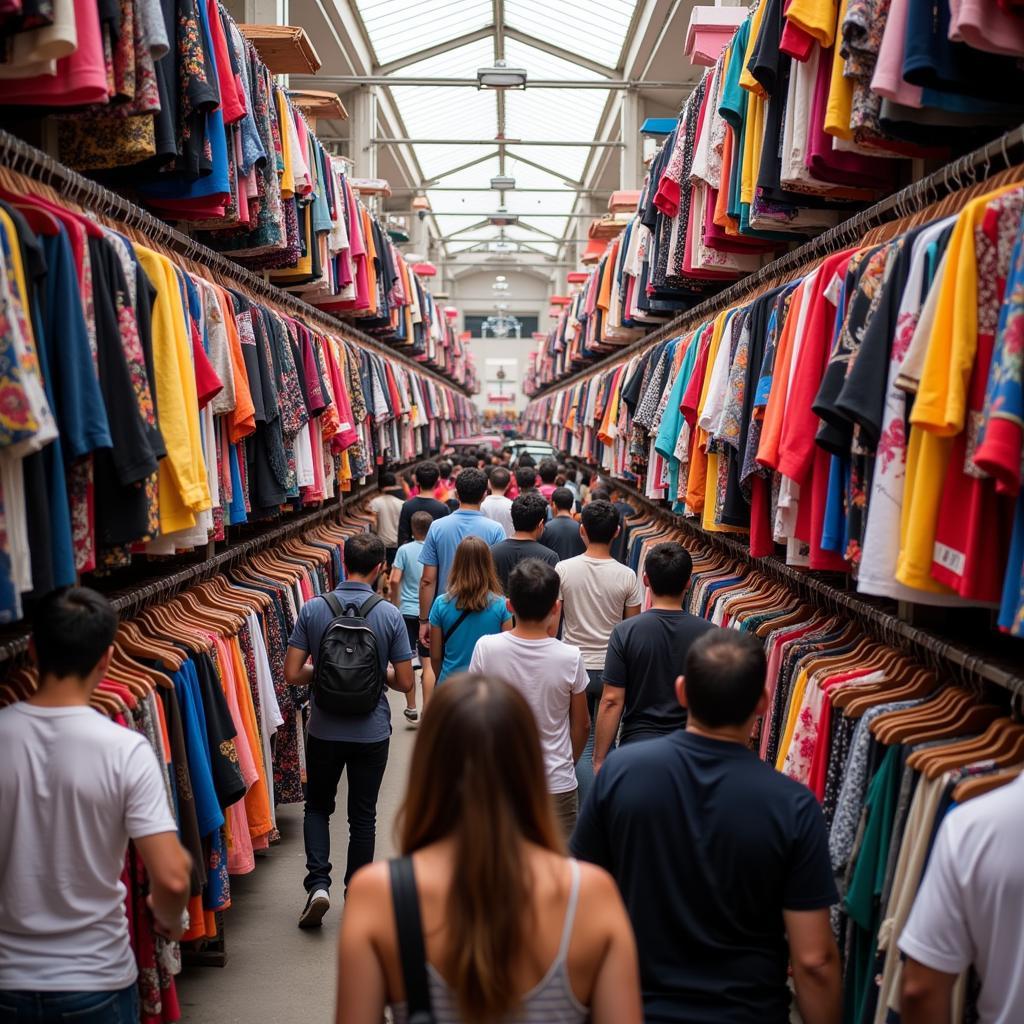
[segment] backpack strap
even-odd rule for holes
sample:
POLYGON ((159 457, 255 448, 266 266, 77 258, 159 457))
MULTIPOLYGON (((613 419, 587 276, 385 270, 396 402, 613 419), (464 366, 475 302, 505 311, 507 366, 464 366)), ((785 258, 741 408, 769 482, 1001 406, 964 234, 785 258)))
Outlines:
POLYGON ((415 875, 411 857, 393 858, 389 863, 392 897, 406 1000, 409 1024, 435 1024, 427 977, 425 948, 415 875))
POLYGON ((340 601, 337 595, 333 590, 322 595, 323 599, 327 602, 332 612, 334 617, 340 617, 345 614, 345 610, 340 601))
POLYGON ((371 611, 380 604, 384 602, 384 598, 378 594, 374 594, 357 610, 357 615, 362 618, 366 619, 371 611))
POLYGON ((443 644, 447 644, 451 637, 471 613, 471 609, 465 609, 451 626, 442 635, 443 644))

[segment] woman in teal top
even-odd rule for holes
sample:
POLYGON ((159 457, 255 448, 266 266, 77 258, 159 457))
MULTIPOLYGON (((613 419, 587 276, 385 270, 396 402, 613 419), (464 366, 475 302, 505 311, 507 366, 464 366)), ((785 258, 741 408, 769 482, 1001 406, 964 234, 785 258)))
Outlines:
POLYGON ((512 628, 512 617, 501 591, 490 549, 482 539, 474 536, 466 536, 456 550, 445 593, 435 600, 430 613, 431 636, 430 649, 431 662, 439 684, 452 674, 467 670, 478 639, 483 636, 496 634, 512 628))

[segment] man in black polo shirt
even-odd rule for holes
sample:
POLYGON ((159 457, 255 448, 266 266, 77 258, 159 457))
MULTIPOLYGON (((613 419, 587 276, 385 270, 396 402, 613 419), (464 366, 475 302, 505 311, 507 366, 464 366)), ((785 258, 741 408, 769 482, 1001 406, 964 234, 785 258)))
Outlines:
POLYGON ((682 600, 692 572, 692 560, 687 549, 677 542, 665 542, 652 547, 645 561, 643 582, 652 592, 652 607, 638 616, 618 623, 610 636, 602 678, 603 690, 597 714, 593 761, 597 773, 614 744, 621 720, 621 744, 674 732, 686 725, 686 713, 675 697, 675 682, 694 641, 714 626, 706 620, 682 610, 682 600))
POLYGON ((556 564, 558 559, 555 553, 537 541, 544 526, 547 503, 537 491, 531 491, 516 498, 511 507, 512 524, 515 531, 511 537, 497 544, 491 549, 496 569, 503 590, 507 595, 509 575, 518 563, 527 558, 536 558, 550 565, 556 564))
POLYGON ((747 745, 754 722, 768 707, 765 655, 759 640, 748 634, 720 629, 708 631, 694 643, 676 685, 677 697, 689 712, 686 730, 621 748, 609 756, 584 804, 571 844, 573 855, 604 867, 615 877, 631 918, 637 941, 646 1021, 691 1024, 789 1024, 790 996, 786 973, 791 962, 797 1003, 804 1024, 838 1024, 841 1018, 841 969, 827 909, 838 900, 829 858, 824 818, 811 791, 762 762, 747 745))
POLYGON ((417 496, 406 500, 400 513, 397 539, 398 547, 412 541, 411 519, 415 513, 421 511, 428 512, 434 520, 448 515, 450 510, 446 504, 432 497, 440 476, 438 465, 431 461, 419 463, 415 470, 415 477, 419 492, 417 496))
POLYGON ((547 524, 540 538, 540 543, 556 553, 560 561, 583 554, 587 548, 580 535, 580 523, 573 518, 572 511, 575 505, 574 494, 566 487, 556 488, 552 494, 550 503, 554 514, 547 524))

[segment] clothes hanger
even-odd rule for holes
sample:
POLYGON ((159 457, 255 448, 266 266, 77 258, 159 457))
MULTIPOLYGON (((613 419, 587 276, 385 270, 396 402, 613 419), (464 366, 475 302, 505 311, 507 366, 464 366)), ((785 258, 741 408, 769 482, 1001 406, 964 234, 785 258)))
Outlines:
POLYGON ((184 660, 179 651, 156 638, 146 638, 133 620, 122 620, 118 626, 117 637, 125 653, 140 658, 158 660, 173 670, 180 670, 184 660))
POLYGON ((993 705, 975 703, 972 696, 968 695, 969 699, 965 706, 956 705, 948 715, 934 719, 928 719, 903 727, 895 726, 889 731, 896 734, 897 741, 913 745, 935 739, 968 735, 981 731, 1003 713, 1001 709, 993 705))
POLYGON ((1007 784, 1018 778, 1024 770, 1024 765, 1018 765, 989 775, 962 780, 953 789, 953 800, 958 806, 976 797, 983 795, 1007 784))
POLYGON ((1019 745, 1024 752, 1024 725, 1020 725, 1005 717, 999 717, 981 735, 935 750, 915 751, 908 759, 908 765, 925 772, 932 779, 944 771, 978 760, 986 760, 1006 756, 1012 758, 1019 745))
POLYGON ((926 669, 914 666, 911 662, 889 685, 884 685, 874 693, 856 694, 855 699, 847 704, 844 710, 844 715, 853 718, 859 717, 871 707, 886 703, 924 698, 935 692, 938 684, 933 674, 926 669))

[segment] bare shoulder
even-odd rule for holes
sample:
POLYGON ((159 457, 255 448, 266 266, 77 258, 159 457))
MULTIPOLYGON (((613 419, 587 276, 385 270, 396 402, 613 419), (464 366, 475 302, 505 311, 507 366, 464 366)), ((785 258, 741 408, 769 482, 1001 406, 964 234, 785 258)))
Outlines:
POLYGON ((600 906, 604 901, 610 901, 614 907, 621 907, 621 900, 618 889, 612 877, 607 871, 600 867, 583 861, 579 861, 580 873, 580 891, 581 899, 593 900, 596 906, 600 906))
POLYGON ((379 861, 366 866, 357 871, 351 879, 345 901, 345 912, 367 923, 389 918, 380 912, 390 906, 391 891, 388 861, 379 861))

